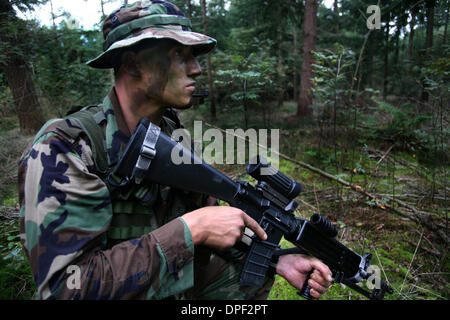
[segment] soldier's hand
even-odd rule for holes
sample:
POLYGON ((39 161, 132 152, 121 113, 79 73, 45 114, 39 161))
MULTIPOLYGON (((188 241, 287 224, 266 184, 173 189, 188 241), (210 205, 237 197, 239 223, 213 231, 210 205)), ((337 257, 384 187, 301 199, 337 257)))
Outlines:
POLYGON ((332 283, 331 270, 317 258, 305 255, 284 255, 279 257, 279 260, 277 264, 276 271, 279 275, 283 277, 292 285, 299 290, 301 290, 309 272, 314 269, 314 271, 311 275, 307 283, 311 286, 310 295, 317 299, 326 292, 332 283))
POLYGON ((193 211, 182 216, 183 219, 189 228, 195 245, 200 244, 220 249, 225 249, 233 246, 236 242, 240 241, 244 233, 245 226, 249 228, 258 236, 264 240, 268 237, 265 232, 257 222, 241 210, 233 207, 225 206, 213 206, 211 207, 206 207, 193 211))

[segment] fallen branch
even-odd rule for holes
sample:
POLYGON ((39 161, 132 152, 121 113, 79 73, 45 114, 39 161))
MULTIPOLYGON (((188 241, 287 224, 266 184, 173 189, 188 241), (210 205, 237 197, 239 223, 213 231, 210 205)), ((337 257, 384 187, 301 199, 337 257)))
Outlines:
MULTIPOLYGON (((435 249, 436 250, 430 249, 421 245, 420 248, 430 254, 437 256, 441 256, 441 252, 435 249)), ((416 245, 416 243, 414 243, 414 242, 410 240, 407 240, 405 241, 412 245, 416 245)))
POLYGON ((376 169, 374 170, 377 170, 379 165, 386 157, 395 145, 395 143, 391 145, 388 149, 383 155, 379 161, 378 161, 376 165, 376 169))
MULTIPOLYGON (((395 195, 396 198, 414 198, 422 200, 422 199, 427 198, 431 198, 431 196, 427 194, 412 194, 405 193, 401 194, 395 195)), ((432 197, 436 200, 450 201, 450 198, 446 198, 442 196, 441 197, 435 196, 436 197, 432 197)), ((387 196, 392 196, 389 194, 377 194, 377 195, 382 197, 387 196)))

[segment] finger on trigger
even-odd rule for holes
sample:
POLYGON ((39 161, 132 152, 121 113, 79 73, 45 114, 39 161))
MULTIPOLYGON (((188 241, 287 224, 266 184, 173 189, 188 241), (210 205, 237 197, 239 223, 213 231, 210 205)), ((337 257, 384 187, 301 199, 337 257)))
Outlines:
POLYGON ((257 236, 264 240, 268 239, 267 238, 267 234, 266 233, 258 223, 252 218, 246 214, 244 214, 244 219, 245 225, 251 229, 257 236))

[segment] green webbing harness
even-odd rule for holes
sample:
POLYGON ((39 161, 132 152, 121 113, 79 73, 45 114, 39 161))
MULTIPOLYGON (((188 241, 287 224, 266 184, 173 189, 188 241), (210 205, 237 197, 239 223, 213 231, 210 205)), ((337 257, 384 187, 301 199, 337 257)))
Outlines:
MULTIPOLYGON (((104 114, 102 104, 83 107, 72 107, 65 117, 75 122, 80 126, 82 130, 90 139, 93 159, 97 171, 102 178, 104 178, 108 172, 108 165, 105 141, 106 137, 106 118, 104 114)), ((63 132, 65 132, 74 138, 81 132, 75 128, 73 128, 73 132, 67 132, 68 128, 64 128, 63 132)))

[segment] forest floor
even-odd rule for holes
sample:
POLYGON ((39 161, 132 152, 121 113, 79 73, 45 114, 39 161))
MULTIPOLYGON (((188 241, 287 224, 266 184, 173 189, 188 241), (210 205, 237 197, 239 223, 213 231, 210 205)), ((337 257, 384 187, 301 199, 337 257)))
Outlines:
MULTIPOLYGON (((328 218, 340 230, 337 239, 359 254, 370 252, 373 256, 372 263, 378 266, 382 279, 394 288, 394 293, 385 297, 392 300, 404 299, 413 300, 430 299, 447 300, 450 296, 450 264, 447 244, 439 235, 406 215, 399 215, 392 207, 403 213, 412 214, 411 208, 429 213, 437 224, 444 227, 446 235, 448 228, 448 187, 446 181, 448 167, 427 167, 421 164, 413 152, 393 148, 379 141, 369 141, 354 148, 348 141, 353 138, 344 134, 337 140, 310 122, 292 123, 286 120, 296 107, 291 103, 287 103, 280 109, 265 115, 257 113, 249 121, 249 128, 280 128, 280 143, 279 152, 287 157, 280 157, 279 170, 302 184, 303 191, 296 199, 300 205, 295 215, 307 219, 314 213, 319 213, 328 218), (314 166, 377 196, 378 201, 287 159, 295 159, 314 166), (409 207, 403 207, 389 198, 400 200, 409 207)), ((0 299, 31 299, 35 291, 32 275, 19 241, 17 213, 19 209, 17 190, 17 161, 25 147, 33 137, 21 135, 17 129, 0 133, 0 299)), ((207 110, 200 107, 181 112, 181 116, 188 129, 192 131, 193 120, 205 120, 203 130, 209 129, 208 123, 223 129, 242 127, 243 113, 221 110, 218 114, 218 120, 210 121, 207 110)), ((278 276, 268 298, 278 300, 301 299, 294 288, 278 276)), ((364 299, 361 295, 340 284, 335 284, 322 299, 335 300, 364 299)), ((245 165, 217 165, 218 169, 234 179, 244 179, 245 165)), ((282 247, 292 246, 289 242, 282 240, 282 247)))
MULTIPOLYGON (((413 220, 412 209, 429 213, 435 222, 444 227, 446 235, 448 228, 448 191, 447 176, 448 166, 430 167, 420 161, 414 152, 393 148, 387 142, 374 140, 355 145, 352 141, 361 138, 352 136, 345 127, 336 129, 339 137, 334 143, 332 128, 321 128, 309 121, 292 122, 291 114, 295 114, 296 104, 288 102, 275 111, 269 112, 267 116, 254 110, 248 124, 248 128, 280 128, 279 159, 278 169, 301 184, 304 190, 296 199, 299 204, 296 215, 307 220, 314 213, 319 213, 327 218, 339 229, 338 240, 359 254, 372 253, 371 263, 378 267, 382 279, 394 289, 394 293, 384 298, 396 300, 448 299, 450 295, 450 262, 448 254, 448 245, 439 235, 413 220), (304 162, 356 186, 354 190, 303 166, 304 162), (361 190, 377 197, 369 199, 361 190)), ((185 123, 190 124, 195 120, 205 119, 203 130, 211 128, 235 129, 243 126, 244 120, 243 112, 223 112, 214 121, 209 118, 208 111, 199 112, 194 110, 188 110, 180 114, 185 123)), ((276 280, 270 294, 269 299, 301 299, 294 288, 277 275, 276 280)), ((322 299, 336 300, 365 299, 362 295, 340 284, 335 284, 322 299)), ((216 167, 235 179, 244 179, 245 165, 216 165, 216 167)), ((293 247, 290 242, 283 240, 282 247, 293 247)), ((193 128, 188 125, 187 129, 192 132, 193 128)))

